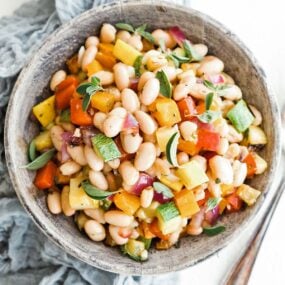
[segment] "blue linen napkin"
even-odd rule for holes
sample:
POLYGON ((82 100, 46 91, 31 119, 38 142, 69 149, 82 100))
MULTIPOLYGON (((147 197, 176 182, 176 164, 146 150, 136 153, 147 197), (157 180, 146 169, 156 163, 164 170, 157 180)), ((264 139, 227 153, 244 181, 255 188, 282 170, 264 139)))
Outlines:
POLYGON ((5 110, 14 84, 18 74, 23 66, 38 48, 44 39, 63 23, 91 7, 106 3, 108 0, 35 0, 21 6, 11 17, 4 17, 0 19, 0 284, 22 285, 77 284, 123 285, 150 284, 178 284, 178 274, 169 274, 152 277, 148 276, 144 277, 124 276, 103 271, 92 267, 70 256, 48 240, 33 223, 27 215, 16 197, 8 175, 4 157, 3 134, 5 110))

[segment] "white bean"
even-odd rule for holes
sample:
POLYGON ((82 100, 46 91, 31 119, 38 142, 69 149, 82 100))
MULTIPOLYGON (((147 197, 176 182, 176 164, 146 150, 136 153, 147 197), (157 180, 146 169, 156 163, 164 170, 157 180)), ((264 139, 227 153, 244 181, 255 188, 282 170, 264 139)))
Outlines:
POLYGON ((105 113, 101 112, 96 112, 93 118, 93 123, 96 128, 102 131, 103 131, 103 124, 105 120, 107 117, 107 115, 105 113))
POLYGON ((103 173, 99 171, 90 170, 89 173, 89 179, 92 185, 93 185, 98 188, 102 190, 107 190, 108 188, 108 183, 103 173))
POLYGON ((143 44, 141 38, 141 37, 142 36, 138 35, 135 34, 131 36, 127 41, 127 43, 139 51, 142 51, 143 49, 143 44))
POLYGON ((206 55, 208 52, 208 47, 206 45, 202 44, 197 44, 193 45, 194 50, 202 57, 206 56, 206 55))
POLYGON ((84 150, 83 146, 73 146, 67 145, 67 151, 68 153, 75 162, 83 166, 87 165, 87 161, 85 157, 84 150))
POLYGON ((110 93, 114 95, 115 99, 116 103, 117 102, 121 101, 121 93, 118 88, 117 88, 113 86, 109 86, 111 87, 107 87, 106 86, 105 91, 110 93))
POLYGON ((89 238, 94 241, 101 241, 105 239, 106 235, 105 228, 101 224, 94 220, 88 220, 84 225, 84 229, 89 238))
POLYGON ((169 66, 163 66, 162 68, 157 70, 157 71, 162 70, 164 71, 167 76, 170 82, 171 80, 171 82, 174 81, 176 79, 176 75, 177 73, 175 67, 169 66))
POLYGON ((254 153, 252 154, 254 154, 254 158, 256 166, 256 169, 255 174, 261 174, 266 170, 268 166, 266 161, 261 157, 258 154, 254 153))
POLYGON ((109 71, 102 70, 97 72, 93 75, 100 79, 100 83, 102 86, 111 85, 114 81, 114 75, 113 73, 109 71))
POLYGON ((78 52, 78 58, 77 63, 79 67, 82 67, 82 63, 83 57, 85 53, 85 47, 83 46, 81 46, 78 52))
POLYGON ((135 112, 135 116, 139 124, 139 126, 142 132, 146 134, 152 134, 156 131, 157 127, 157 124, 152 117, 148 114, 142 111, 139 110, 135 112))
POLYGON ((150 206, 153 199, 154 193, 154 191, 152 187, 148 187, 144 189, 141 194, 140 199, 141 207, 146 208, 148 208, 150 206))
POLYGON ((140 100, 142 103, 143 104, 147 106, 153 103, 158 96, 159 94, 160 88, 160 84, 158 79, 156 78, 150 78, 145 84, 143 88, 142 92, 140 96, 140 100))
POLYGON ((200 63, 200 67, 197 70, 197 75, 200 76, 204 74, 218 74, 222 72, 224 68, 224 63, 218 58, 214 56, 205 56, 200 63))
POLYGON ((125 152, 128 153, 136 153, 143 140, 139 133, 133 134, 127 134, 121 133, 120 135, 122 146, 125 152))
POLYGON ((159 45, 160 41, 163 41, 165 44, 166 48, 170 48, 171 49, 175 47, 177 43, 176 42, 169 33, 161 29, 157 29, 152 32, 152 36, 154 37, 156 45, 159 45))
POLYGON ((114 65, 113 69, 114 73, 114 77, 117 88, 121 91, 129 86, 130 82, 128 71, 128 70, 125 64, 121 63, 118 63, 114 65))
POLYGON ((197 99, 201 100, 205 100, 207 95, 207 94, 211 92, 211 90, 206 87, 203 83, 196 83, 192 85, 191 84, 191 88, 190 92, 191 96, 197 99))
POLYGON ((125 119, 126 115, 127 117, 127 113, 126 109, 125 109, 122 107, 117 107, 115 108, 108 114, 111 115, 117 116, 123 119, 125 119))
POLYGON ((225 138, 221 138, 219 144, 217 151, 217 152, 219 155, 223 155, 227 152, 229 147, 229 143, 227 139, 225 138))
POLYGON ((106 222, 112 225, 119 227, 127 227, 131 225, 134 219, 134 217, 126 214, 122 211, 118 210, 111 210, 106 212, 105 211, 104 217, 106 222))
POLYGON ((122 41, 127 42, 128 40, 131 36, 131 35, 128 31, 120 30, 119 32, 118 30, 117 36, 116 34, 117 39, 121 39, 122 41))
POLYGON ((100 33, 100 41, 103 43, 111 43, 115 40, 116 36, 116 28, 110 24, 106 23, 104 25, 103 23, 100 33))
POLYGON ((56 87, 64 80, 65 80, 67 75, 65 71, 63 70, 58 70, 58 71, 54 73, 51 79, 50 84, 50 89, 53 91, 55 91, 56 87))
POLYGON ((62 135, 64 132, 63 128, 60 126, 54 125, 50 130, 50 134, 53 145, 58 151, 61 151, 63 144, 64 141, 63 140, 62 135))
POLYGON ((58 214, 62 212, 61 201, 61 196, 59 192, 57 191, 53 191, 49 193, 48 192, 47 199, 47 204, 49 211, 53 214, 58 214))
POLYGON ((238 160, 235 160, 233 163, 232 168, 233 166, 233 174, 234 176, 233 181, 233 185, 234 187, 238 187, 243 184, 246 178, 247 174, 247 167, 246 163, 243 163, 238 160))
POLYGON ((151 167, 155 161, 156 157, 156 149, 154 144, 149 142, 146 142, 141 144, 137 152, 135 157, 134 164, 135 168, 140 171, 144 171, 151 167))
POLYGON ((91 169, 95 171, 100 171, 102 170, 104 166, 104 162, 102 158, 97 155, 92 148, 86 145, 85 145, 84 149, 84 153, 88 164, 91 169))
POLYGON ((211 173, 209 171, 207 174, 209 179, 207 187, 209 191, 213 197, 217 197, 217 198, 221 197, 221 187, 220 183, 215 183, 219 181, 214 180, 211 173))
POLYGON ((139 172, 133 165, 130 161, 125 161, 121 163, 119 167, 119 171, 121 175, 124 182, 125 183, 128 185, 133 185, 138 181, 139 177, 139 172))
POLYGON ((189 224, 187 227, 187 233, 190 235, 198 235, 202 233, 203 229, 201 226, 204 218, 204 214, 205 210, 203 209, 202 208, 199 212, 193 215, 189 224))
POLYGON ((230 144, 227 151, 224 156, 229 159, 233 159, 239 156, 241 151, 240 147, 237 143, 234 143, 230 144))
POLYGON ((76 173, 81 169, 81 165, 80 165, 77 163, 73 161, 68 161, 66 162, 59 167, 60 170, 63 175, 68 176, 72 175, 76 173))
POLYGON ((110 115, 112 116, 108 116, 103 123, 103 128, 104 134, 108 137, 114 137, 118 135, 122 129, 123 127, 124 119, 120 118, 121 117, 114 115, 110 115))
POLYGON ((164 160, 160 158, 156 158, 154 165, 156 172, 156 176, 165 175, 170 175, 170 171, 169 164, 164 160))
POLYGON ((216 132, 218 132, 222 138, 226 137, 228 135, 229 131, 229 126, 227 122, 224 118, 219 118, 213 122, 214 127, 216 132))
POLYGON ((120 163, 120 159, 118 158, 116 159, 114 159, 107 162, 108 165, 113 169, 117 169, 119 167, 120 163))
POLYGON ((191 85, 187 83, 179 83, 175 88, 173 93, 173 97, 175 101, 178 101, 182 99, 187 97, 191 90, 191 85))
POLYGON ((89 46, 85 51, 83 57, 82 55, 82 60, 81 67, 84 72, 88 71, 87 70, 87 66, 95 59, 97 52, 98 51, 96 46, 89 46))
POLYGON ((183 152, 179 152, 177 155, 177 161, 179 165, 181 165, 187 163, 189 161, 189 157, 187 153, 183 152))
POLYGON ((233 169, 229 160, 228 159, 218 155, 215 156, 209 160, 209 165, 214 179, 218 179, 217 178, 222 182, 220 183, 228 184, 232 184, 233 182, 233 169))
POLYGON ((240 88, 236 85, 232 85, 225 89, 220 91, 219 94, 221 96, 228 100, 238 100, 242 98, 242 92, 240 88))
POLYGON ((85 214, 98 222, 102 224, 105 224, 104 211, 102 208, 97 208, 95 209, 85 209, 84 212, 85 214))
POLYGON ((65 216, 71 216, 75 214, 75 210, 72 208, 71 207, 69 201, 69 193, 70 189, 69 186, 64 186, 61 193, 61 202, 62 210, 65 216))
POLYGON ((127 243, 129 239, 128 237, 123 237, 119 234, 122 229, 124 228, 112 225, 110 225, 109 228, 109 232, 112 238, 117 245, 122 245, 127 243))
POLYGON ((242 141, 243 139, 243 134, 238 132, 233 126, 229 125, 228 133, 226 137, 227 138, 229 142, 233 143, 237 143, 242 141))
POLYGON ((132 113, 140 109, 140 102, 138 96, 132 89, 126 88, 122 90, 121 97, 122 105, 128 112, 132 113))
POLYGON ((155 74, 153 72, 147 71, 143 73, 139 79, 138 86, 138 91, 141 91, 143 88, 146 82, 152 78, 155 78, 155 74))
POLYGON ((97 47, 99 43, 99 41, 98 37, 94 36, 91 36, 87 38, 85 42, 85 47, 87 48, 91 46, 95 46, 97 47))
POLYGON ((181 134, 184 139, 184 140, 189 141, 191 140, 194 133, 196 132, 197 128, 197 124, 194 123, 189 121, 185 121, 181 123, 179 127, 181 134))
POLYGON ((262 122, 262 116, 260 112, 260 111, 257 110, 257 108, 251 105, 249 105, 249 107, 254 116, 254 120, 252 124, 255 126, 259 126, 262 122))
POLYGON ((205 171, 207 170, 207 159, 205 157, 198 155, 194 155, 196 156, 191 157, 190 161, 194 161, 193 160, 199 163, 200 165, 204 172, 205 171))

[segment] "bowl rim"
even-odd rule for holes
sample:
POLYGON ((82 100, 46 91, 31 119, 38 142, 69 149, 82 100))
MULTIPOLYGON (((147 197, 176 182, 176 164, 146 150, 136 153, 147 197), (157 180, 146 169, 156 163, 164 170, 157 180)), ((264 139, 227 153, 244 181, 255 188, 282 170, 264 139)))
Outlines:
MULTIPOLYGON (((13 178, 16 174, 12 167, 12 157, 9 146, 9 130, 8 126, 13 123, 11 115, 18 87, 22 82, 25 77, 26 72, 37 60, 39 55, 51 44, 58 34, 95 13, 100 13, 105 10, 120 8, 123 6, 149 5, 163 7, 189 13, 203 19, 229 37, 250 59, 252 64, 260 76, 260 79, 266 90, 267 95, 272 113, 276 114, 273 119, 275 129, 274 136, 275 146, 272 157, 272 164, 270 170, 269 178, 265 185, 266 194, 273 191, 272 186, 280 159, 281 151, 281 124, 279 108, 273 91, 267 79, 264 71, 252 53, 239 38, 221 23, 206 14, 189 7, 172 3, 165 1, 144 0, 140 1, 131 0, 125 1, 113 2, 92 8, 77 16, 68 22, 63 24, 44 40, 41 46, 34 55, 32 59, 25 65, 17 79, 10 97, 5 119, 4 136, 4 146, 7 166, 13 187, 21 203, 38 228, 54 243, 68 253, 80 260, 90 265, 103 270, 115 273, 131 275, 136 273, 130 267, 118 266, 110 267, 106 266, 104 262, 99 259, 88 258, 80 255, 81 250, 75 249, 60 236, 55 234, 37 218, 32 209, 27 202, 29 200, 24 197, 19 185, 13 178)), ((236 229, 219 244, 202 257, 193 260, 189 259, 180 264, 174 265, 171 269, 162 267, 156 268, 151 268, 141 269, 140 275, 154 275, 181 270, 194 265, 210 257, 237 239, 253 220, 265 204, 261 203, 258 207, 256 206, 249 217, 240 224, 242 231, 236 229)))

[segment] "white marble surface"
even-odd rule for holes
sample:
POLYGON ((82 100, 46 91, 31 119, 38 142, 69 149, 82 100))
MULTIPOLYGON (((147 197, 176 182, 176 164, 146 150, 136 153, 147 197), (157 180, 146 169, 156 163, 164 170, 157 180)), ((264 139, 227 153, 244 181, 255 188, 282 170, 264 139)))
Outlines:
MULTIPOLYGON (((284 8, 284 2, 281 0, 273 0, 269 1, 261 0, 241 0, 237 1, 221 0, 190 0, 192 7, 208 14, 225 24, 243 40, 254 53, 263 66, 270 79, 275 90, 280 104, 285 103, 283 93, 285 93, 285 73, 283 65, 285 56, 285 44, 284 29, 285 25, 284 8)), ((277 285, 285 284, 285 277, 284 273, 285 265, 284 221, 285 211, 285 197, 283 197, 278 207, 264 241, 252 274, 249 283, 251 285, 259 285, 268 284, 277 285)), ((197 265, 181 272, 181 278, 177 285, 219 285, 226 272, 231 268, 232 264, 252 231, 254 222, 235 242, 217 254, 197 265)), ((0 0, 0 16, 11 14, 13 10, 28 0, 0 0)), ((284 174, 284 165, 281 166, 279 176, 284 174)))

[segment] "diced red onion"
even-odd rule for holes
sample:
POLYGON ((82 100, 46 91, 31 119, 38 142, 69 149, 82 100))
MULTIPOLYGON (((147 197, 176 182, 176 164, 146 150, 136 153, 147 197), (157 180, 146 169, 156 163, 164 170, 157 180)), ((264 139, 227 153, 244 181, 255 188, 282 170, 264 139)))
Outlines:
POLYGON ((74 135, 70 132, 63 132, 61 136, 64 141, 64 142, 69 143, 71 140, 73 136, 74 135))
POLYGON ((129 133, 137 133, 139 130, 139 125, 137 121, 134 117, 134 116, 128 113, 125 119, 123 126, 123 131, 129 133))
POLYGON ((135 91, 136 93, 138 90, 138 86, 139 78, 131 78, 130 80, 130 84, 129 88, 135 91))
POLYGON ((207 75, 205 76, 207 80, 213 83, 214 84, 220 84, 224 83, 224 79, 222 75, 218 74, 214 74, 216 75, 207 75))
POLYGON ((95 136, 95 135, 99 133, 99 132, 95 127, 91 126, 89 127, 82 127, 80 128, 82 136, 82 137, 84 144, 90 147, 91 145, 91 138, 95 136))
POLYGON ((175 40, 179 46, 182 46, 183 45, 183 41, 187 38, 186 37, 184 33, 178 26, 175 26, 171 28, 170 27, 169 32, 171 35, 175 40))
POLYGON ((68 159, 69 161, 70 156, 68 152, 67 151, 67 143, 64 141, 61 148, 61 161, 62 163, 67 161, 68 159))
POLYGON ((149 186, 152 186, 154 181, 154 178, 149 175, 145 173, 141 173, 138 180, 131 190, 129 191, 133 194, 136 195, 140 195, 143 190, 149 186))
POLYGON ((205 212, 205 222, 206 220, 209 224, 213 225, 217 222, 219 215, 219 209, 218 204, 216 207, 209 211, 205 212))
POLYGON ((162 193, 157 193, 159 192, 154 191, 154 194, 153 199, 158 202, 162 204, 165 203, 169 202, 171 199, 171 198, 164 197, 162 193))

